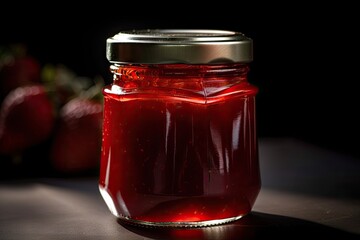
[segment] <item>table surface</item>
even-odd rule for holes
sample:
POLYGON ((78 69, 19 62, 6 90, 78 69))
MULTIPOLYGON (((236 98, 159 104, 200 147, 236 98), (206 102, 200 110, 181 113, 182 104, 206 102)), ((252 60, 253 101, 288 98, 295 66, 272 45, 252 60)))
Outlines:
POLYGON ((262 188, 254 206, 252 213, 233 223, 212 227, 189 229, 148 228, 129 226, 118 221, 109 211, 99 193, 96 178, 80 178, 72 179, 50 178, 4 181, 0 182, 0 239, 125 239, 129 240, 138 239, 262 239, 267 238, 274 239, 304 239, 315 235, 320 236, 324 239, 360 239, 360 159, 326 150, 299 140, 288 138, 266 138, 260 140, 260 160, 262 183, 262 188))

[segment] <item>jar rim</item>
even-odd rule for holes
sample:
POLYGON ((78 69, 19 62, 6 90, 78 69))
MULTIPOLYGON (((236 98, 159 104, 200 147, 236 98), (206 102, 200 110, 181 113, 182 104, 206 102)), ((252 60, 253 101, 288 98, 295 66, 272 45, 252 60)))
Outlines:
POLYGON ((107 39, 106 44, 106 51, 107 59, 112 63, 158 64, 180 63, 191 64, 213 64, 237 62, 240 63, 247 63, 253 61, 252 40, 240 32, 223 30, 201 29, 141 29, 137 30, 130 30, 122 31, 107 39))

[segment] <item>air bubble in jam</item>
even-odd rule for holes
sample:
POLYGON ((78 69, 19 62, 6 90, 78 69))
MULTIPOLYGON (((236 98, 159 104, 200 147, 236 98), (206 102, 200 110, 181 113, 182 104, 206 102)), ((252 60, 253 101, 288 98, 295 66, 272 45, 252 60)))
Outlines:
POLYGON ((255 119, 255 96, 258 89, 246 81, 247 65, 240 66, 235 64, 215 66, 199 65, 190 67, 186 65, 142 66, 118 67, 122 70, 113 69, 115 75, 120 72, 118 81, 114 81, 116 87, 108 86, 104 89, 104 118, 102 152, 99 186, 107 201, 112 200, 109 206, 116 217, 157 224, 172 223, 184 223, 188 224, 240 217, 250 212, 260 189, 260 180, 255 119), (124 82, 137 84, 134 88, 126 89, 124 82), (178 77, 177 72, 184 73, 187 77, 178 77), (131 73, 125 76, 128 69, 131 73))

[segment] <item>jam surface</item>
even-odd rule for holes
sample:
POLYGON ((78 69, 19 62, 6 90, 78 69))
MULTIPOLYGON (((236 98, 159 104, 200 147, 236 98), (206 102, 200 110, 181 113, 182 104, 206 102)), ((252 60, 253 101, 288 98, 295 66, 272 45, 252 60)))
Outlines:
POLYGON ((196 222, 230 218, 244 215, 250 212, 260 189, 260 182, 255 115, 255 98, 257 88, 249 84, 242 73, 238 74, 206 76, 179 77, 175 74, 166 75, 166 71, 161 72, 161 79, 158 74, 146 75, 139 69, 119 69, 115 71, 125 71, 118 75, 113 84, 104 88, 104 119, 100 176, 99 183, 100 191, 111 212, 118 217, 151 222, 196 222))

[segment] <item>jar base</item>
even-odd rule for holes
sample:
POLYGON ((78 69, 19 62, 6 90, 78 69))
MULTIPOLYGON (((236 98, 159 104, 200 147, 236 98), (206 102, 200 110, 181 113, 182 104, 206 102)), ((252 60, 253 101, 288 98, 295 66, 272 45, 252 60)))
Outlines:
POLYGON ((147 227, 160 227, 181 228, 189 228, 206 227, 220 225, 236 221, 246 215, 247 214, 243 214, 235 217, 233 217, 221 219, 202 221, 198 221, 176 222, 154 222, 138 220, 123 216, 119 216, 117 217, 120 222, 122 222, 133 225, 147 227))

